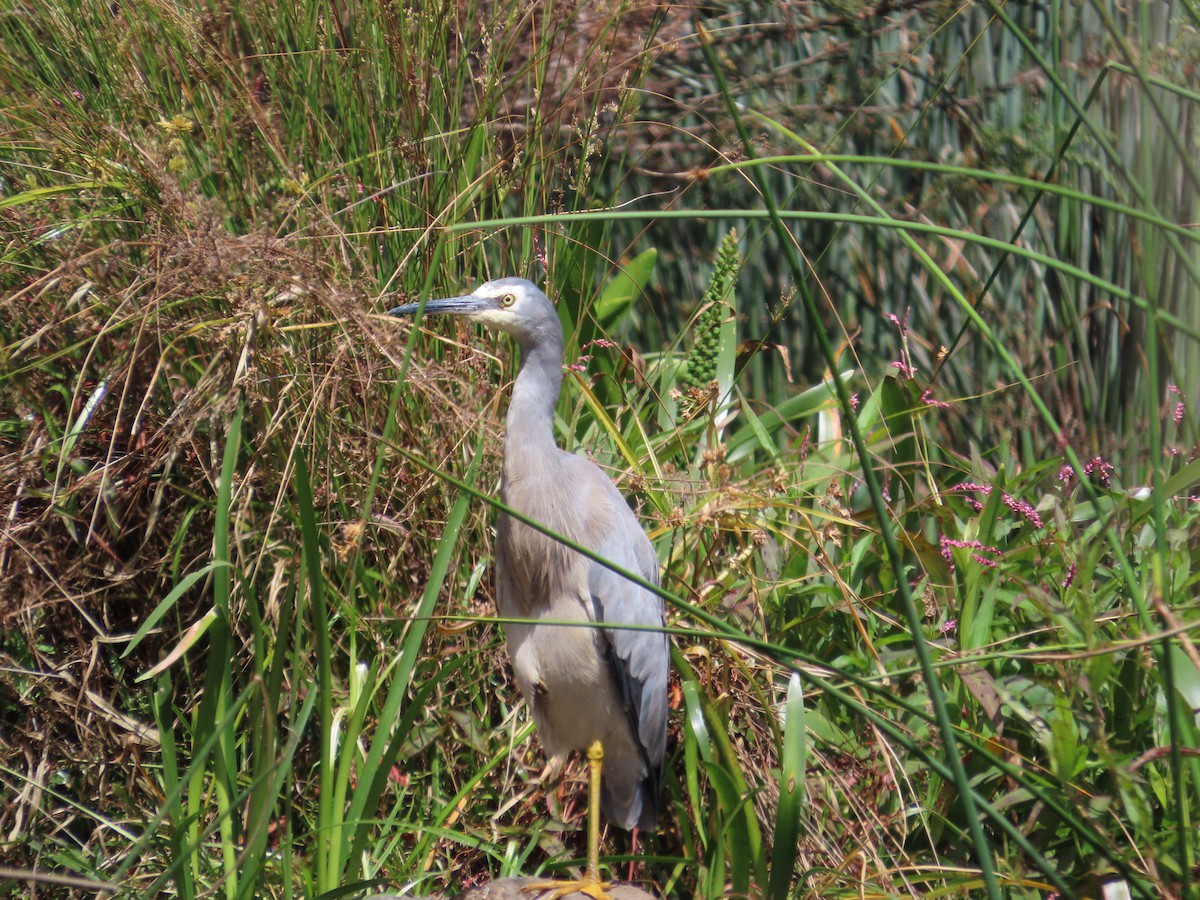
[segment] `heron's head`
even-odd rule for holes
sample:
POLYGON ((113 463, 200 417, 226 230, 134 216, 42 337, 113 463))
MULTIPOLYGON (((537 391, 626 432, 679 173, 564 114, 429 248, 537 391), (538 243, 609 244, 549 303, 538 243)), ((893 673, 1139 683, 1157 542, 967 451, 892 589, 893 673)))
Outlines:
MULTIPOLYGON (((547 340, 556 334, 561 343, 561 328, 556 311, 544 293, 530 281, 516 277, 506 277, 486 282, 470 294, 449 298, 428 300, 423 307, 425 315, 444 314, 463 316, 514 336, 522 344, 547 340)), ((389 309, 389 315, 399 316, 414 315, 422 308, 417 302, 389 309)))

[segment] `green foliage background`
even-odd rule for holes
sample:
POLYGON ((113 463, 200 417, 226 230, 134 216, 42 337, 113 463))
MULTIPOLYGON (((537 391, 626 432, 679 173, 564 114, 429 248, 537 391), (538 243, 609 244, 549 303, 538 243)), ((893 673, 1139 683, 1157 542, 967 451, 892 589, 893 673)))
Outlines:
POLYGON ((569 335, 560 437, 605 465, 636 507, 662 558, 673 639, 672 723, 661 829, 637 846, 610 832, 607 865, 667 896, 1094 895, 1107 882, 1139 897, 1196 896, 1200 681, 1196 602, 1200 284, 1196 4, 857 2, 678 5, 266 0, 204 3, 0 0, 0 793, 0 890, 7 896, 89 893, 318 897, 455 891, 500 876, 565 870, 583 853, 573 806, 537 780, 541 752, 507 668, 491 602, 491 544, 505 389, 516 369, 512 348, 461 328, 410 329, 379 314, 402 299, 458 293, 489 277, 519 273, 545 283, 569 335))

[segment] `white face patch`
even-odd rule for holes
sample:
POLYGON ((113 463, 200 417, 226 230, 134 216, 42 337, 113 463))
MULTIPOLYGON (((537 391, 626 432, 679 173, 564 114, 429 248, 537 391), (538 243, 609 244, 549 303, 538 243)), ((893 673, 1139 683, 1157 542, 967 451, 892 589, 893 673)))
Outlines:
POLYGON ((477 321, 494 328, 507 331, 512 324, 512 313, 511 308, 507 310, 487 309, 473 316, 477 321))

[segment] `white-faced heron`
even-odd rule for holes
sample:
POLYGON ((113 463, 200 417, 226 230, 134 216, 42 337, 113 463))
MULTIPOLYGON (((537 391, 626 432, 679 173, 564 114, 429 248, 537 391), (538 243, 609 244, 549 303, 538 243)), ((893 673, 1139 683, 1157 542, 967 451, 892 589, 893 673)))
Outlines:
MULTIPOLYGON (((588 865, 583 880, 536 885, 560 898, 576 890, 602 899, 608 886, 599 879, 597 798, 607 820, 626 829, 654 827, 667 721, 668 646, 664 626, 663 602, 657 595, 506 514, 499 515, 496 542, 496 599, 501 617, 534 621, 506 625, 506 638, 516 680, 530 706, 553 772, 571 751, 586 751, 589 762, 588 865)), ((503 502, 517 512, 655 585, 659 580, 658 558, 639 522, 614 484, 595 464, 557 448, 553 431, 554 413, 562 382, 563 334, 557 313, 542 291, 525 279, 509 277, 487 282, 468 295, 425 302, 424 313, 462 315, 513 336, 521 349, 521 360, 508 411, 501 491, 503 502)), ((408 304, 388 311, 393 315, 415 315, 421 304, 408 304)))

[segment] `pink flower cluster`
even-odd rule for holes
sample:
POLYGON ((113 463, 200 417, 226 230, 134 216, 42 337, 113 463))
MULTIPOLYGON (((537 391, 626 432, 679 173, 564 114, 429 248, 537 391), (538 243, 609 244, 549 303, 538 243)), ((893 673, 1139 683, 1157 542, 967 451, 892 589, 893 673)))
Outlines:
MULTIPOLYGON (((1101 457, 1095 456, 1084 465, 1084 474, 1097 480, 1106 488, 1111 486, 1111 477, 1115 472, 1115 468, 1101 457)), ((1070 464, 1064 464, 1060 469, 1057 477, 1064 487, 1069 487, 1078 474, 1070 464)))
MULTIPOLYGON (((1001 497, 1003 503, 1013 511, 1038 528, 1043 527, 1043 521, 1040 515, 1032 505, 1024 501, 1002 492, 1001 497)), ((986 496, 991 494, 992 486, 971 482, 963 482, 950 490, 965 492, 979 492, 986 496)), ((968 496, 964 500, 977 512, 983 511, 983 503, 972 497, 968 496)))
POLYGON ((966 541, 956 540, 943 535, 940 538, 940 552, 953 570, 954 566, 953 557, 953 548, 973 550, 972 557, 977 563, 986 567, 997 567, 997 559, 982 555, 986 553, 996 557, 1000 556, 1001 552, 998 548, 984 544, 978 540, 966 541))
POLYGON ((948 408, 951 404, 945 401, 941 401, 933 399, 933 388, 926 388, 920 398, 920 402, 936 408, 948 408))
POLYGON ((1111 477, 1115 472, 1115 468, 1110 464, 1102 459, 1102 457, 1097 456, 1084 465, 1084 471, 1086 475, 1097 478, 1104 487, 1110 487, 1111 477))
MULTIPOLYGON (((593 355, 584 353, 578 357, 574 363, 565 365, 567 369, 580 373, 586 372, 587 368, 587 364, 591 361, 593 355)), ((593 347, 599 347, 609 349, 617 347, 616 342, 603 338, 599 338, 585 344, 581 349, 585 351, 593 347)))
MULTIPOLYGON (((1185 405, 1182 399, 1175 406, 1172 417, 1175 424, 1178 425, 1182 422, 1185 412, 1185 405)), ((1168 386, 1168 393, 1173 394, 1182 398, 1182 393, 1177 386, 1172 384, 1168 386)))
POLYGON ((1075 562, 1071 562, 1068 566, 1063 585, 1064 590, 1070 587, 1077 575, 1077 566, 1075 562))
POLYGON ((900 371, 906 380, 911 380, 915 377, 917 370, 909 355, 907 341, 910 309, 907 307, 903 323, 894 313, 885 313, 884 317, 896 326, 901 338, 901 350, 900 359, 891 362, 890 366, 900 371))

